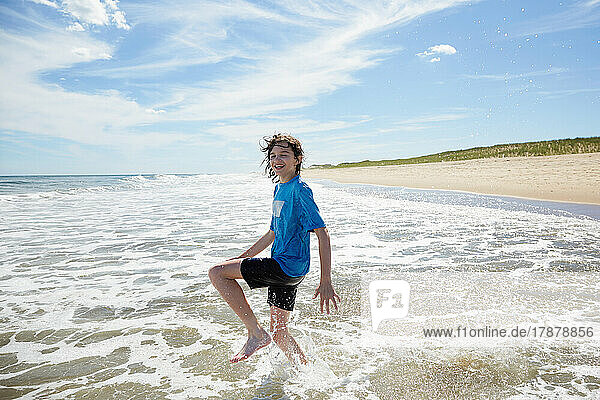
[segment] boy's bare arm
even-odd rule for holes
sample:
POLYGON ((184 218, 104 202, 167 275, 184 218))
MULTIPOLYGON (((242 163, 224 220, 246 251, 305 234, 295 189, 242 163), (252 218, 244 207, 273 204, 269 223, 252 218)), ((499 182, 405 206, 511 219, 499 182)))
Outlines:
POLYGON ((339 303, 340 297, 336 294, 332 284, 331 273, 331 249, 329 233, 325 227, 316 229, 315 230, 319 243, 319 251, 321 267, 321 278, 319 287, 317 288, 313 298, 316 298, 320 293, 320 308, 323 313, 323 304, 325 303, 327 312, 329 315, 329 301, 331 300, 336 310, 338 310, 336 299, 339 303))
POLYGON ((255 256, 261 252, 269 246, 269 245, 273 243, 275 236, 274 232, 270 229, 266 234, 261 237, 257 242, 239 256, 234 258, 250 258, 255 256))

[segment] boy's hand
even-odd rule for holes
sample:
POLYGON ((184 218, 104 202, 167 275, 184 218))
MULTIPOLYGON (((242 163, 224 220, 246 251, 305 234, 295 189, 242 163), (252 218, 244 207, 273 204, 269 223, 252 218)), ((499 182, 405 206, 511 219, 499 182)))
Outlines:
POLYGON ((320 293, 320 309, 323 313, 323 305, 325 302, 327 314, 331 313, 330 312, 329 303, 330 299, 332 301, 336 311, 338 310, 337 302, 336 301, 336 297, 338 302, 341 301, 340 297, 336 294, 332 285, 329 281, 325 283, 321 282, 314 295, 313 299, 317 297, 320 293))

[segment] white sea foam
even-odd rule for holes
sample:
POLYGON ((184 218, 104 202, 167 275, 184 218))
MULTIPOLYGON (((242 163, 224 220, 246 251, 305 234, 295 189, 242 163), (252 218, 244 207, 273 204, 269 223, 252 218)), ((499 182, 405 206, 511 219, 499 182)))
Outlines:
MULTIPOLYGON (((334 283, 342 299, 341 310, 329 317, 321 315, 312 297, 319 280, 318 244, 313 235, 311 271, 299 289, 292 329, 315 362, 313 369, 278 375, 287 368, 268 360, 276 349, 262 351, 245 363, 231 367, 227 359, 244 342, 244 328, 210 284, 206 274, 210 266, 243 252, 269 229, 273 184, 259 174, 233 175, 162 176, 54 179, 45 186, 30 179, 26 190, 1 191, 0 306, 0 341, 2 354, 16 354, 17 364, 0 371, 0 385, 12 387, 22 379, 40 376, 28 398, 64 398, 69 395, 84 396, 82 390, 112 390, 149 397, 178 398, 216 396, 234 399, 249 391, 259 397, 286 398, 391 398, 414 397, 447 398, 442 389, 423 392, 411 382, 420 381, 434 389, 462 385, 464 397, 502 397, 511 393, 580 393, 587 397, 599 392, 591 380, 600 380, 596 361, 585 349, 599 350, 595 339, 569 348, 566 341, 522 343, 512 352, 492 347, 469 350, 464 346, 447 349, 410 335, 394 341, 369 331, 361 305, 361 281, 406 273, 432 288, 418 313, 409 314, 407 321, 417 327, 438 322, 454 323, 468 317, 494 318, 506 311, 496 303, 475 300, 469 290, 476 291, 474 272, 493 275, 487 286, 490 295, 520 294, 510 302, 523 317, 554 323, 599 326, 598 280, 585 279, 586 274, 600 272, 600 220, 552 204, 463 194, 334 184, 324 181, 309 182, 332 237, 334 283), (82 357, 91 357, 92 372, 56 379, 38 363, 74 371, 82 357), (517 281, 523 282, 545 273, 563 278, 537 280, 540 291, 528 293, 505 289, 517 281), (449 275, 444 287, 435 287, 428 277, 440 271, 449 275), (436 290, 448 297, 444 306, 433 301, 436 290), (543 368, 564 368, 565 375, 547 374, 543 368), (448 308, 452 302, 476 308, 448 308), (481 381, 504 382, 480 388, 481 381), (68 383, 85 385, 56 391, 68 383), (103 365, 113 358, 118 361, 110 367, 103 365), (125 355, 113 352, 127 347, 125 355)), ((264 289, 250 290, 241 283, 261 323, 269 325, 264 289)))

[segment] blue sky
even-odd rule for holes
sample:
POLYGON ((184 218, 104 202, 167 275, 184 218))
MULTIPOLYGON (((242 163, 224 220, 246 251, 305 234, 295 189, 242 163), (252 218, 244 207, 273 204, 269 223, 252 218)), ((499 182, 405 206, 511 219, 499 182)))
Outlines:
POLYGON ((412 157, 441 151, 516 142, 600 135, 600 0, 564 1, 363 1, 357 0, 321 2, 301 0, 261 1, 192 1, 8 0, 0 4, 0 175, 29 174, 215 173, 260 171, 259 139, 276 131, 291 132, 304 142, 307 164, 412 157))

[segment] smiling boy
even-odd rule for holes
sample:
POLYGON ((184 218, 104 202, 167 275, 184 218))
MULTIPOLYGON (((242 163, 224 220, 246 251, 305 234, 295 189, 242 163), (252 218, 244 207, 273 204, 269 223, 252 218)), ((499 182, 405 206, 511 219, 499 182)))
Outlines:
POLYGON ((320 308, 322 313, 324 304, 329 315, 329 300, 336 309, 340 299, 333 289, 331 278, 331 251, 329 234, 313 198, 311 189, 299 178, 303 154, 300 142, 292 136, 277 134, 270 138, 265 138, 266 144, 261 149, 265 154, 265 172, 277 183, 274 193, 270 230, 252 246, 238 257, 211 268, 209 274, 211 282, 231 308, 240 318, 248 330, 248 339, 244 346, 230 361, 234 363, 246 359, 259 349, 268 345, 273 340, 293 363, 296 358, 303 364, 307 363, 306 357, 289 331, 287 324, 294 307, 297 288, 309 271, 310 257, 310 232, 314 232, 318 238, 321 269, 320 283, 313 297, 320 295, 320 308), (261 327, 249 305, 241 288, 235 279, 244 279, 251 289, 268 286, 267 302, 270 306, 271 316, 270 335, 261 327), (252 258, 272 244, 271 258, 252 258))

